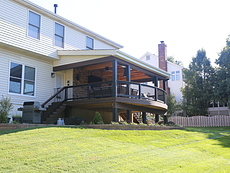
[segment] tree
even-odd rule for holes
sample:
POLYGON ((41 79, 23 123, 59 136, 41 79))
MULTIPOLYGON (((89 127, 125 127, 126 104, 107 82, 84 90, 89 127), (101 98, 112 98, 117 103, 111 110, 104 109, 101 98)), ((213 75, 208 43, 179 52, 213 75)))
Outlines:
POLYGON ((220 102, 221 103, 225 104, 230 102, 230 34, 226 40, 226 45, 222 50, 219 55, 219 58, 218 58, 215 63, 220 66, 219 67, 217 70, 216 77, 215 90, 215 94, 216 100, 220 102))
POLYGON ((188 115, 192 116, 201 115, 207 115, 207 108, 208 110, 210 100, 213 98, 213 83, 214 69, 211 65, 211 64, 210 60, 206 57, 206 51, 203 49, 197 51, 197 55, 193 58, 191 64, 190 62, 189 69, 184 69, 185 82, 185 86, 182 90, 183 95, 184 99, 182 103, 182 108, 187 114, 188 115))
POLYGON ((181 61, 174 60, 176 59, 172 56, 168 56, 170 57, 167 57, 167 61, 174 63, 180 66, 184 66, 183 65, 181 61))
POLYGON ((167 102, 168 108, 167 115, 169 115, 169 116, 173 114, 177 109, 178 111, 179 105, 180 104, 176 102, 175 97, 175 96, 169 93, 168 92, 167 98, 167 102))

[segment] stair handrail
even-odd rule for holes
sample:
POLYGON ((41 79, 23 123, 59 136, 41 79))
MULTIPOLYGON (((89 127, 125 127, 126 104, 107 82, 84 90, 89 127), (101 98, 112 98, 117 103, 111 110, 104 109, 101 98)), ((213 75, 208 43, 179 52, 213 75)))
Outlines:
MULTIPOLYGON (((45 114, 43 114, 42 119, 45 120, 50 114, 51 116, 51 112, 52 113, 59 107, 65 103, 65 100, 63 100, 63 101, 57 104, 53 109, 48 112, 46 116, 43 115, 45 114)), ((43 113, 45 112, 41 112, 43 113)))
POLYGON ((59 94, 68 87, 65 86, 63 87, 53 95, 42 104, 41 103, 41 107, 43 107, 43 109, 48 102, 49 102, 59 94))

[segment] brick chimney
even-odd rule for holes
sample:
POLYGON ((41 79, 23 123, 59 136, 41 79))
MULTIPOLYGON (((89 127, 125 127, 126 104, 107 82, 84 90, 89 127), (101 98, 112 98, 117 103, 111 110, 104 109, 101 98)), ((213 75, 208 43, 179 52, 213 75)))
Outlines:
MULTIPOLYGON (((161 41, 160 40, 161 44, 158 44, 158 52, 159 68, 166 71, 167 71, 167 45, 163 42, 165 41, 161 41)), ((170 88, 168 86, 168 82, 166 82, 165 85, 166 92, 170 93, 168 92, 170 92, 170 88)), ((159 88, 162 88, 163 90, 163 81, 160 81, 159 84, 159 88)))
POLYGON ((167 71, 167 45, 163 42, 165 41, 161 41, 161 44, 158 44, 158 52, 159 64, 159 68, 163 70, 167 71))

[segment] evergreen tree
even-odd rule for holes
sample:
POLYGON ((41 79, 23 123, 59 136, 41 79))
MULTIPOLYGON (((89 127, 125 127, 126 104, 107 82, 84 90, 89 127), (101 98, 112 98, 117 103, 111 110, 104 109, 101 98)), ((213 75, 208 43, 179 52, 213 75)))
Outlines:
POLYGON ((185 86, 182 90, 182 91, 184 98, 182 105, 182 109, 190 116, 203 115, 207 115, 207 110, 209 106, 209 103, 213 96, 213 82, 214 70, 209 59, 206 56, 206 51, 203 49, 197 51, 197 55, 192 60, 192 61, 189 66, 189 69, 185 69, 184 72, 185 82, 185 86))
POLYGON ((219 57, 216 61, 216 64, 220 66, 219 67, 217 71, 216 76, 215 91, 216 101, 218 101, 223 104, 229 103, 230 101, 230 34, 229 36, 226 40, 226 45, 222 50, 219 55, 219 57))

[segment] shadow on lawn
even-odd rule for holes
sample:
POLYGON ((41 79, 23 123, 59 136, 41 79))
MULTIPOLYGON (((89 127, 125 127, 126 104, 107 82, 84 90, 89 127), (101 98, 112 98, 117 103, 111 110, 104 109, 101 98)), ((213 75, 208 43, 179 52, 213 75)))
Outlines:
POLYGON ((191 132, 197 132, 204 133, 208 135, 208 138, 206 139, 211 139, 219 141, 219 145, 222 145, 224 147, 230 148, 230 127, 208 127, 198 128, 200 127, 196 128, 195 127, 193 128, 185 128, 184 130, 191 132))

